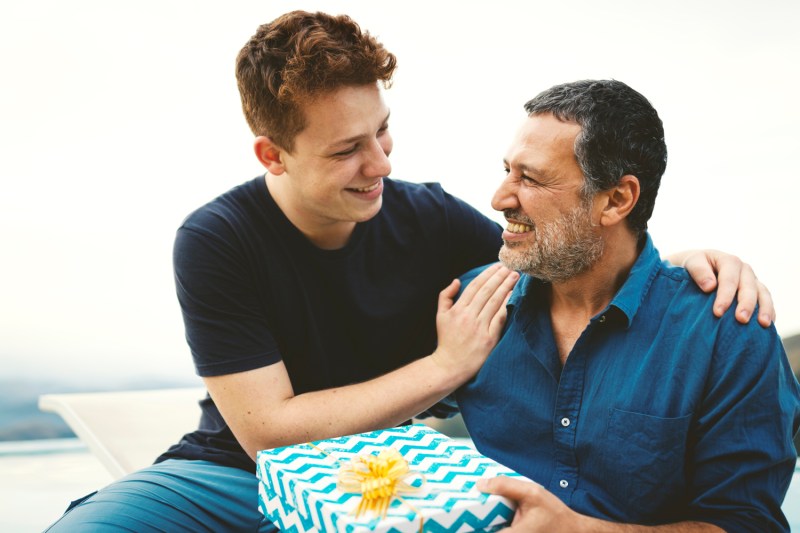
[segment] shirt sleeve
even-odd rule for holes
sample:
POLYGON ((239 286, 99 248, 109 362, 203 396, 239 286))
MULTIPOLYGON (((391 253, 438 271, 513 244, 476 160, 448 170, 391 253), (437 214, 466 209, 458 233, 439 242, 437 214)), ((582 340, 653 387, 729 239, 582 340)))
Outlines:
POLYGON ((198 375, 205 377, 244 371, 269 365, 281 360, 277 344, 267 325, 262 304, 253 286, 253 275, 248 270, 244 252, 237 247, 235 235, 220 224, 185 224, 178 230, 173 253, 174 271, 177 295, 181 307, 187 339, 198 375))
POLYGON ((694 436, 695 442, 689 442, 689 451, 693 459, 689 467, 690 503, 690 519, 714 524, 727 531, 747 532, 790 531, 780 507, 791 480, 797 458, 792 439, 798 428, 799 399, 798 384, 791 370, 781 342, 773 326, 765 330, 755 323, 745 325, 737 324, 730 313, 721 319, 725 322, 717 340, 711 369, 694 436))

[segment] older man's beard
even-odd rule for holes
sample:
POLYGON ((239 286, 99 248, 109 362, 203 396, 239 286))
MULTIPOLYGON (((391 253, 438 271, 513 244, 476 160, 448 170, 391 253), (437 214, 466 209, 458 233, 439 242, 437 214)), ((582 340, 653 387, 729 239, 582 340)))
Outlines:
POLYGON ((534 238, 526 242, 505 242, 499 253, 499 259, 507 267, 549 282, 563 282, 584 272, 594 265, 602 254, 604 247, 603 241, 591 222, 590 214, 591 206, 584 203, 553 221, 538 225, 516 212, 505 214, 509 217, 534 227, 534 238))

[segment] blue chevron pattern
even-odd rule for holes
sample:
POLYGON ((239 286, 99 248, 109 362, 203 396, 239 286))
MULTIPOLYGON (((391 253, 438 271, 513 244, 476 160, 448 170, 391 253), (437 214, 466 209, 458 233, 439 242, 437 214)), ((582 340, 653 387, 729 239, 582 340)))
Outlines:
POLYGON ((514 472, 483 456, 470 446, 455 441, 422 424, 418 424, 321 441, 313 443, 327 455, 307 445, 290 446, 258 452, 259 504, 262 513, 285 532, 396 532, 419 531, 420 514, 424 519, 424 531, 432 533, 447 533, 465 531, 494 531, 509 523, 514 513, 513 504, 504 498, 479 492, 473 487, 479 478, 498 475, 519 476, 514 472), (337 489, 336 482, 339 468, 357 455, 377 452, 388 446, 394 447, 406 458, 413 472, 424 474, 426 480, 420 492, 402 495, 404 502, 395 499, 390 506, 386 519, 373 516, 355 517, 353 512, 360 499, 360 495, 343 493, 337 489))

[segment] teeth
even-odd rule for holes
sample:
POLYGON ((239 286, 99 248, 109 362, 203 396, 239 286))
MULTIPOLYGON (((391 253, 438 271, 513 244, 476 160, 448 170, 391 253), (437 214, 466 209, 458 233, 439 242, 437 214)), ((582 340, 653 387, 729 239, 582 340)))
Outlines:
POLYGON ((380 182, 377 183, 371 186, 360 188, 354 188, 350 189, 353 190, 357 192, 369 192, 375 190, 379 187, 380 183, 380 182))
POLYGON ((512 233, 520 234, 525 232, 532 231, 533 227, 529 225, 518 223, 508 222, 506 230, 512 233))

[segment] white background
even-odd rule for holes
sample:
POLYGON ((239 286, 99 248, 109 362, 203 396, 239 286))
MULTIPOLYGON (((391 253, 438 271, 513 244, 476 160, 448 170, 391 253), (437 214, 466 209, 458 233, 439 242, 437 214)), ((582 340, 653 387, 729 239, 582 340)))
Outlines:
POLYGON ((650 228, 660 252, 710 246, 735 253, 748 260, 771 289, 779 312, 776 327, 784 337, 800 332, 800 288, 796 280, 800 255, 796 244, 800 107, 800 3, 793 1, 612 1, 530 2, 410 1, 250 2, 5 0, 0 7, 0 356, 3 375, 192 376, 193 371, 172 283, 171 248, 175 229, 189 211, 262 171, 251 152, 252 137, 242 117, 234 77, 234 56, 260 24, 294 8, 350 14, 399 57, 394 87, 387 94, 395 143, 393 177, 416 181, 436 181, 494 218, 488 200, 503 175, 501 159, 528 99, 552 84, 584 78, 618 78, 648 96, 665 123, 670 159, 650 228))

